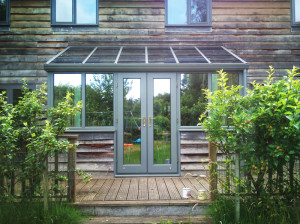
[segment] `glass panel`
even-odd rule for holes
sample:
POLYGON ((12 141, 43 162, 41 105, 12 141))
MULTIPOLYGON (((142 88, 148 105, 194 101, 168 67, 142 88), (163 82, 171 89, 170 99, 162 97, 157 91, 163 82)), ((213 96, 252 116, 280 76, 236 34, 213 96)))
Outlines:
POLYGON ((208 89, 208 74, 181 74, 181 126, 196 126, 199 122, 199 118, 201 114, 205 111, 205 106, 207 102, 204 93, 203 89, 208 89))
POLYGON ((154 79, 154 87, 153 110, 153 121, 149 120, 149 127, 152 122, 154 133, 154 164, 171 164, 171 106, 170 79, 154 79))
POLYGON ((191 23, 196 23, 207 22, 207 0, 191 0, 191 23))
POLYGON ((72 0, 56 0, 56 22, 71 22, 73 21, 72 16, 72 0))
POLYGON ((86 63, 114 63, 118 54, 120 47, 99 47, 93 54, 86 63))
POLYGON ((7 4, 7 0, 0 0, 0 22, 6 22, 6 16, 7 4))
POLYGON ((124 94, 123 103, 123 114, 124 130, 123 134, 124 142, 123 140, 124 148, 124 164, 141 164, 141 121, 142 123, 141 114, 141 91, 140 87, 141 81, 140 79, 123 79, 123 90, 124 94))
POLYGON ((168 16, 168 24, 170 25, 174 25, 187 24, 187 0, 168 0, 167 4, 168 16))
POLYGON ((123 49, 120 57, 118 63, 145 63, 145 48, 143 47, 124 47, 123 49))
POLYGON ((22 89, 13 89, 13 105, 19 104, 18 103, 20 99, 20 97, 22 97, 25 95, 22 93, 22 89))
POLYGON ((166 47, 148 47, 148 62, 151 63, 176 63, 176 62, 171 52, 170 48, 166 47))
POLYGON ((180 63, 207 63, 207 61, 197 52, 195 48, 191 47, 172 47, 176 56, 180 63))
POLYGON ((96 24, 97 19, 96 21, 97 16, 96 13, 97 11, 96 6, 97 8, 96 0, 77 0, 76 9, 76 23, 79 24, 96 24))
POLYGON ((295 0, 295 22, 300 22, 300 0, 295 0))
MULTIPOLYGON (((239 74, 237 73, 232 73, 234 74, 228 73, 227 76, 228 80, 227 81, 227 86, 229 86, 229 87, 233 85, 235 86, 239 85, 239 74)), ((215 90, 221 89, 218 86, 218 80, 220 77, 220 75, 218 74, 212 74, 212 92, 217 91, 215 90)))
POLYGON ((52 63, 82 63, 87 56, 91 53, 94 48, 92 47, 71 47, 65 52, 54 60, 52 63))
POLYGON ((113 74, 86 74, 86 95, 85 99, 86 105, 86 126, 113 126, 113 87, 114 89, 113 80, 113 74))
MULTIPOLYGON (((74 105, 78 103, 82 98, 81 97, 81 74, 55 74, 54 77, 54 98, 53 96, 54 102, 54 106, 57 106, 59 102, 61 102, 64 98, 66 96, 67 92, 69 92, 73 94, 72 98, 73 98, 74 105)), ((73 127, 80 127, 81 125, 81 114, 79 114, 74 117, 76 118, 70 118, 70 126, 73 127)))
POLYGON ((229 53, 222 48, 220 47, 198 47, 199 50, 213 63, 242 63, 239 60, 229 53))

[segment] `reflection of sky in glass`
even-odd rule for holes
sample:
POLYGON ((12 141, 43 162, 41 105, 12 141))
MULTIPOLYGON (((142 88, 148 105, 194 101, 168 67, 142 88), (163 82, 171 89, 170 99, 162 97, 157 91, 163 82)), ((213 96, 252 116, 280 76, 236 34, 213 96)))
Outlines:
POLYGON ((56 22, 72 22, 72 0, 56 0, 56 22))
POLYGON ((168 24, 187 24, 187 0, 168 0, 168 24))
POLYGON ((125 79, 124 82, 124 84, 127 83, 129 88, 129 90, 126 96, 126 99, 131 99, 135 100, 140 99, 140 79, 125 79))
POLYGON ((95 81, 95 76, 98 78, 100 78, 101 75, 97 74, 86 74, 86 85, 90 85, 94 83, 95 81))
POLYGON ((170 79, 154 79, 154 96, 157 96, 159 94, 169 94, 170 92, 170 79))
POLYGON ((54 86, 65 85, 69 85, 67 86, 74 87, 81 86, 81 74, 55 74, 54 77, 54 86))
POLYGON ((76 12, 77 18, 77 24, 96 24, 96 0, 77 0, 77 4, 76 6, 77 14, 76 12))
POLYGON ((295 0, 295 22, 300 22, 300 0, 295 0))

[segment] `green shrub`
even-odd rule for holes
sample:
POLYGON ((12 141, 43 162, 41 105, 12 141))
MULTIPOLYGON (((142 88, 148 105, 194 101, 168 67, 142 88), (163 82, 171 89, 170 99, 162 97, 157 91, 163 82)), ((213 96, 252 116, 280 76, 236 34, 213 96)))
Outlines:
POLYGON ((68 204, 62 203, 51 203, 49 207, 49 211, 45 212, 43 208, 43 203, 37 202, 30 202, 32 203, 24 202, 19 203, 0 203, 0 224, 73 224, 80 223, 84 218, 79 211, 75 209, 75 208, 68 204))

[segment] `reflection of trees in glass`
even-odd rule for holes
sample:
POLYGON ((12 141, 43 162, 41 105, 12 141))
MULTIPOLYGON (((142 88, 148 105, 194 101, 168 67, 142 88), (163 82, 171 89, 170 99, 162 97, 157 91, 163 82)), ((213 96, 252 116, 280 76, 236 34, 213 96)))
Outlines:
POLYGON ((171 113, 170 109, 171 109, 170 99, 170 95, 169 93, 166 93, 162 94, 158 94, 158 95, 154 97, 153 107, 154 125, 155 123, 154 130, 154 137, 156 140, 164 138, 164 134, 165 136, 170 130, 171 125, 170 123, 171 113))
POLYGON ((7 5, 6 0, 0 0, 0 20, 1 22, 6 21, 6 3, 7 5))
POLYGON ((205 111, 205 107, 206 101, 203 90, 208 88, 208 74, 182 74, 181 77, 181 126, 196 126, 199 122, 199 116, 205 111))
MULTIPOLYGON (((54 106, 57 106, 59 102, 61 102, 66 96, 67 92, 71 93, 74 95, 72 96, 73 102, 73 106, 75 106, 81 99, 81 86, 74 86, 66 84, 60 84, 54 86, 54 106)), ((81 125, 81 114, 79 114, 74 117, 70 118, 70 126, 75 127, 80 127, 81 125)))
POLYGON ((191 23, 207 22, 207 0, 191 0, 191 23))
POLYGON ((114 89, 113 80, 113 74, 87 74, 86 77, 87 81, 86 88, 86 126, 113 126, 113 87, 114 89), (89 79, 89 84, 88 82, 89 79))

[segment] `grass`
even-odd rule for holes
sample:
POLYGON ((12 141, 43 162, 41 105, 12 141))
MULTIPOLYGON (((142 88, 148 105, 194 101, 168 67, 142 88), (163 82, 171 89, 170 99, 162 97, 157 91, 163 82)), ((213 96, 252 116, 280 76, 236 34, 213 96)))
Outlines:
MULTIPOLYGON (((170 142, 166 143, 165 141, 155 141, 154 144, 154 163, 157 164, 165 164, 166 160, 167 159, 171 159, 171 147, 170 142)), ((124 164, 140 164, 141 162, 141 145, 139 144, 134 144, 131 146, 125 146, 124 149, 124 164)))
MULTIPOLYGON (((241 199, 241 203, 240 224, 289 224, 300 223, 300 209, 299 204, 295 207, 296 203, 290 204, 285 203, 279 199, 278 200, 274 199, 264 201, 255 197, 245 199, 241 199)), ((215 223, 235 224, 235 205, 234 198, 222 196, 220 196, 216 201, 209 206, 209 213, 212 217, 215 223)))
POLYGON ((79 223, 83 220, 83 216, 81 215, 80 211, 75 209, 74 207, 68 204, 64 203, 50 203, 49 210, 48 212, 44 212, 43 207, 43 203, 39 202, 14 202, 16 203, 10 202, 5 203, 0 201, 0 224, 74 224, 79 223))

